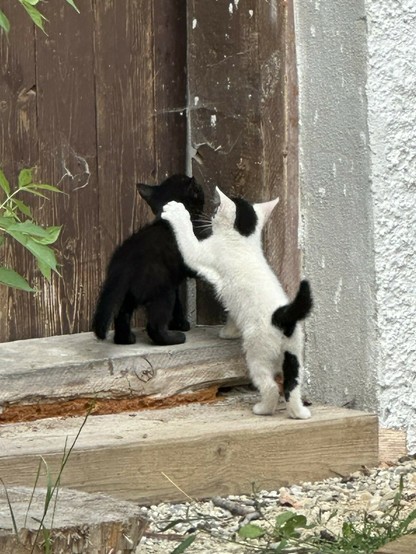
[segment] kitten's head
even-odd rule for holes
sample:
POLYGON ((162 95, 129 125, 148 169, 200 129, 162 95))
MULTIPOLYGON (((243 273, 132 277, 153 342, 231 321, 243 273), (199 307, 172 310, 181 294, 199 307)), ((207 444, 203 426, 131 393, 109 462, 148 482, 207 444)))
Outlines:
POLYGON ((212 219, 212 228, 214 233, 229 232, 227 231, 237 232, 241 235, 247 237, 256 234, 260 234, 263 227, 275 206, 277 205, 279 198, 267 202, 252 204, 241 198, 229 198, 216 186, 216 192, 219 198, 219 202, 217 210, 212 219))
POLYGON ((148 204, 155 215, 160 214, 164 205, 173 200, 184 204, 187 209, 194 218, 202 212, 204 204, 204 193, 202 188, 193 177, 189 177, 181 174, 176 174, 171 176, 158 185, 137 184, 138 190, 141 196, 148 204))

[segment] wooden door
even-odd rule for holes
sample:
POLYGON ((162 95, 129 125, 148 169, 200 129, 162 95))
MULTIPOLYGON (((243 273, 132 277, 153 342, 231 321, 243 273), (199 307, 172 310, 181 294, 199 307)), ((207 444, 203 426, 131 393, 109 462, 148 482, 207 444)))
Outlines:
MULTIPOLYGON (((78 0, 79 15, 63 1, 46 3, 41 7, 49 21, 46 35, 33 27, 18 1, 7 0, 1 5, 13 25, 8 37, 0 36, 1 77, 0 86, 0 164, 11 181, 22 167, 36 167, 37 180, 58 185, 66 194, 35 204, 35 214, 43 224, 63 224, 63 233, 57 245, 62 277, 54 275, 50 284, 36 274, 33 261, 19 246, 8 244, 2 249, 3 263, 23 273, 39 290, 33 295, 0 286, 0 341, 87 331, 105 267, 113 249, 129 233, 149 219, 150 211, 136 193, 135 184, 140 181, 155 183, 171 173, 189 170, 209 189, 218 183, 227 193, 240 194, 252 201, 268 200, 278 195, 281 201, 265 233, 266 253, 290 294, 294 292, 299 280, 297 145, 297 89, 295 65, 292 0, 217 0, 78 0)), ((213 303, 211 291, 200 284, 197 297, 198 323, 218 323, 221 318, 221 309, 213 303)))
POLYGON ((136 182, 155 183, 173 172, 184 172, 186 167, 186 115, 183 110, 186 98, 186 6, 182 0, 131 0, 79 0, 80 16, 63 1, 45 3, 41 8, 48 19, 47 36, 32 26, 23 8, 14 0, 7 0, 2 7, 10 19, 11 30, 7 38, 3 33, 0 38, 1 77, 0 90, 0 164, 11 181, 22 167, 36 167, 37 182, 56 184, 66 193, 36 205, 35 213, 43 223, 64 225, 62 235, 57 245, 62 277, 55 275, 50 284, 35 276, 33 260, 17 245, 7 244, 2 262, 18 270, 39 288, 35 295, 0 287, 0 341, 61 334, 89 330, 92 311, 107 261, 114 247, 136 227, 148 220, 150 211, 136 193, 136 182))

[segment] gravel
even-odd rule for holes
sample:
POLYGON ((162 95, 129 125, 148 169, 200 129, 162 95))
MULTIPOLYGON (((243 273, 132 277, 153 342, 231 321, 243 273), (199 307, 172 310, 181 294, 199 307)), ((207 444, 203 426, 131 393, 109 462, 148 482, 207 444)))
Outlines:
POLYGON ((401 459, 394 465, 383 464, 379 467, 370 471, 366 467, 348 476, 340 476, 313 483, 306 482, 272 491, 260 491, 253 495, 231 496, 224 498, 214 498, 206 501, 175 504, 163 503, 142 508, 143 515, 150 520, 148 531, 137 549, 135 554, 169 554, 189 535, 198 530, 195 542, 186 550, 187 554, 203 553, 207 554, 246 553, 253 552, 250 546, 260 546, 265 544, 261 538, 245 542, 237 536, 240 526, 250 522, 270 531, 277 515, 288 510, 305 515, 309 523, 314 523, 316 534, 325 529, 335 536, 339 533, 344 521, 359 522, 366 511, 374 521, 382 520, 387 509, 392 506, 402 476, 404 485, 401 503, 404 515, 416 508, 416 458, 409 456, 401 459), (167 525, 175 523, 166 530, 167 525), (234 544, 235 539, 241 544, 234 544))

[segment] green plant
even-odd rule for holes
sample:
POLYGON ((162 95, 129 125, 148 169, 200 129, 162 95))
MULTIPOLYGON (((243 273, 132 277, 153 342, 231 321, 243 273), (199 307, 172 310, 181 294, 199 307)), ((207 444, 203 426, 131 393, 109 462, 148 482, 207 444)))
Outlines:
MULTIPOLYGON (((53 527, 53 522, 62 474, 81 433, 94 407, 92 403, 85 416, 69 449, 67 449, 67 439, 65 443, 63 454, 58 473, 54 481, 52 475, 47 463, 43 457, 40 459, 30 500, 26 511, 26 515, 24 525, 26 527, 28 515, 39 480, 43 466, 45 468, 46 480, 46 490, 45 501, 42 515, 40 519, 33 518, 39 526, 36 531, 32 544, 31 554, 34 552, 39 543, 38 538, 42 532, 43 544, 43 549, 45 554, 52 554, 52 539, 51 530, 53 527), (50 528, 46 527, 45 521, 51 509, 52 506, 52 515, 50 528)), ((11 502, 4 481, 0 477, 0 481, 4 488, 12 522, 13 527, 16 537, 19 537, 19 531, 11 502)))
MULTIPOLYGON (((308 523, 305 516, 291 511, 282 512, 275 518, 273 526, 265 526, 249 523, 241 527, 238 532, 238 539, 230 539, 226 541, 241 545, 243 551, 247 550, 264 554, 282 554, 286 553, 309 554, 372 554, 382 546, 404 535, 416 533, 416 509, 404 516, 402 502, 404 497, 403 488, 403 478, 401 478, 398 491, 391 505, 385 512, 384 517, 381 521, 372 518, 370 514, 364 513, 361 520, 356 524, 345 520, 339 535, 335 536, 326 529, 322 529, 321 521, 308 523), (250 544, 250 540, 257 540, 257 544, 250 544)), ((193 534, 185 538, 171 554, 177 554, 185 552, 195 539, 197 535, 193 534)), ((184 520, 175 520, 162 530, 171 528, 178 523, 184 523, 184 520)), ((207 528, 198 529, 198 532, 212 534, 207 528)), ((328 519, 335 516, 337 512, 333 512, 328 519)))
MULTIPOLYGON (((2 170, 0 168, 0 247, 4 244, 6 236, 20 243, 35 257, 39 269, 45 278, 50 280, 52 271, 58 272, 55 254, 50 245, 57 241, 62 227, 57 226, 43 227, 35 223, 33 219, 31 209, 22 199, 29 194, 46 198, 44 192, 63 192, 52 185, 33 183, 32 169, 24 169, 19 172, 17 185, 12 189, 2 170)), ((19 274, 12 268, 4 267, 0 262, 0 284, 32 292, 34 291, 31 285, 19 274)))
MULTIPOLYGON (((44 22, 48 20, 46 18, 42 13, 36 6, 41 3, 41 0, 16 0, 24 8, 31 19, 35 25, 39 27, 45 33, 44 22)), ((3 10, 0 9, 0 26, 7 34, 10 29, 10 24, 9 20, 3 10)), ((79 11, 74 1, 75 0, 64 0, 69 4, 79 13, 79 11)))

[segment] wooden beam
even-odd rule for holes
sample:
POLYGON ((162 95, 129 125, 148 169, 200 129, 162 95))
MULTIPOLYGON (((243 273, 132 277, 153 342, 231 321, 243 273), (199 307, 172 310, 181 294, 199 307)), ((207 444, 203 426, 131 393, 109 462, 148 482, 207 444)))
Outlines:
POLYGON ((397 460, 408 453, 406 443, 406 432, 403 430, 380 428, 379 431, 379 448, 380 462, 397 462, 397 460))
MULTIPOLYGON (((130 554, 135 551, 146 528, 146 522, 140 516, 140 511, 137 505, 100 494, 89 494, 60 487, 58 494, 54 495, 43 523, 50 532, 50 538, 53 544, 53 552, 70 552, 74 554, 99 554, 105 552, 116 552, 122 554, 130 554)), ((6 493, 3 486, 0 490, 0 506, 7 508, 0 510, 0 552, 12 554, 26 554, 30 551, 34 554, 41 554, 46 551, 43 545, 44 537, 42 532, 38 532, 44 512, 46 489, 19 487, 9 488, 6 493), (19 533, 16 537, 9 510, 9 501, 15 521, 19 533)))
MULTIPOLYGON (((61 482, 63 486, 89 492, 101 492, 123 499, 146 503, 183 500, 183 495, 174 483, 192 497, 199 498, 220 495, 250 493, 253 487, 273 490, 281 486, 302 481, 313 481, 337 475, 347 475, 363 466, 375 466, 378 461, 377 417, 366 413, 331 407, 312 407, 313 418, 305 421, 288 419, 284 410, 271 417, 256 416, 252 412, 253 397, 243 398, 227 398, 222 402, 204 405, 195 404, 162 410, 144 411, 126 414, 90 417, 80 435, 63 473, 61 482)), ((82 418, 57 418, 28 423, 2 425, 0 439, 0 474, 7 487, 20 485, 32 486, 41 456, 45 459, 52 475, 56 474, 61 463, 64 447, 71 445, 82 423, 82 418)))
POLYGON ((414 554, 416 551, 416 534, 411 534, 400 538, 388 544, 377 550, 375 554, 414 554))

